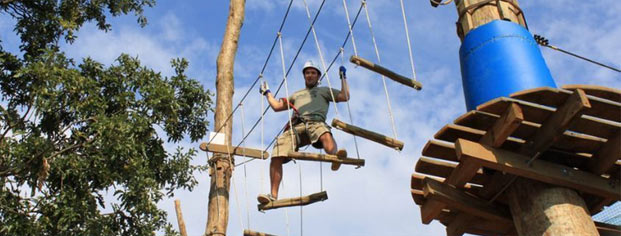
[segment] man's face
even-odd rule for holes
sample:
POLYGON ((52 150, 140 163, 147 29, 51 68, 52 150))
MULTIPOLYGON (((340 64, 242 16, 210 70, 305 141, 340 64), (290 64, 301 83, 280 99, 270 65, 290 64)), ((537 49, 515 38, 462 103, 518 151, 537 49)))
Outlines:
POLYGON ((316 70, 312 68, 308 68, 302 73, 304 73, 304 77, 306 86, 307 88, 311 88, 316 86, 319 78, 319 72, 316 70))

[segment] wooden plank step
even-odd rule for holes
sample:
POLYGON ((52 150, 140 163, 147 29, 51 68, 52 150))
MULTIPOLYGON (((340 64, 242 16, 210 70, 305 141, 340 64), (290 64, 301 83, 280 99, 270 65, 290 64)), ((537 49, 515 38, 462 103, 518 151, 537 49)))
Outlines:
POLYGON ((600 235, 601 236, 617 236, 621 235, 621 227, 616 225, 608 224, 601 222, 594 221, 596 227, 600 235))
POLYGON ((322 162, 339 163, 337 164, 354 165, 359 167, 365 165, 365 159, 347 158, 342 158, 335 155, 327 154, 321 154, 301 152, 289 152, 287 156, 289 158, 297 160, 313 161, 322 162))
POLYGON ((259 211, 263 211, 267 210, 280 208, 285 207, 299 206, 311 204, 320 201, 324 201, 328 199, 327 192, 323 190, 322 192, 316 193, 309 195, 295 198, 291 198, 281 199, 264 204, 258 204, 259 211))
POLYGON ((269 158, 269 153, 258 149, 254 149, 242 147, 236 147, 224 145, 216 144, 208 144, 204 142, 200 144, 200 149, 207 152, 211 152, 225 154, 230 155, 230 154, 239 156, 243 156, 258 159, 265 159, 269 158))
POLYGON ((485 167, 539 181, 555 185, 563 186, 577 190, 589 193, 606 198, 621 200, 621 187, 617 181, 613 181, 588 172, 578 170, 554 163, 542 160, 534 160, 530 165, 526 164, 530 157, 500 149, 488 147, 481 144, 463 139, 459 139, 455 144, 456 149, 461 162, 473 161, 478 163, 485 167))
MULTIPOLYGON (((450 176, 457 167, 457 164, 447 162, 429 158, 421 157, 416 164, 415 169, 416 172, 428 175, 440 177, 444 179, 450 176)), ((468 183, 472 183, 481 185, 487 181, 488 176, 484 174, 480 168, 468 183)))
POLYGON ((254 231, 246 229, 243 231, 243 235, 246 236, 275 236, 277 235, 270 234, 259 232, 254 231))
POLYGON ((350 58, 350 62, 354 63, 375 72, 379 74, 383 75, 392 80, 417 90, 421 90, 423 85, 419 82, 403 76, 396 73, 388 69, 381 66, 375 64, 367 60, 357 56, 353 56, 350 58))
POLYGON ((563 84, 562 89, 569 90, 573 90, 580 89, 584 90, 586 94, 598 97, 616 102, 621 102, 621 90, 602 86, 592 85, 564 85, 563 84))
POLYGON ((405 147, 403 142, 381 134, 371 131, 360 128, 360 127, 345 123, 335 118, 332 121, 331 125, 336 128, 345 132, 367 139, 389 147, 394 148, 400 151, 405 147))
MULTIPOLYGON (((574 92, 568 90, 551 88, 549 87, 539 87, 541 88, 536 88, 517 92, 510 95, 510 97, 521 100, 553 107, 558 107, 564 104, 565 100, 576 91, 580 90, 584 93, 581 89, 574 90, 574 92)), ((590 109, 585 110, 585 114, 617 122, 621 122, 621 103, 589 95, 585 95, 591 105, 590 109)))

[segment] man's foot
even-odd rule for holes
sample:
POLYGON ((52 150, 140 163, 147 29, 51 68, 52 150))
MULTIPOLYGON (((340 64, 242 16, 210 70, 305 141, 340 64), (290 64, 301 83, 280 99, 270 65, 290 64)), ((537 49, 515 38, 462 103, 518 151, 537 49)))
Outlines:
MULTIPOLYGON (((347 151, 345 149, 341 149, 337 151, 336 156, 340 159, 348 158, 347 157, 347 151)), ((335 162, 333 162, 331 166, 331 170, 335 171, 339 169, 341 165, 341 163, 335 162)))
POLYGON ((261 194, 259 195, 258 195, 257 199, 260 204, 266 204, 268 203, 276 200, 277 199, 270 194, 261 194))

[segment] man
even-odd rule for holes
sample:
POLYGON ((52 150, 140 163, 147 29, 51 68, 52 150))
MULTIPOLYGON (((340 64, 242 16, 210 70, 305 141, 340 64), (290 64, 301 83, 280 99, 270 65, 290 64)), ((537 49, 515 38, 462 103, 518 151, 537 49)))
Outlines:
POLYGON ((269 89, 266 82, 261 85, 260 92, 266 97, 271 108, 276 112, 288 110, 288 106, 295 111, 292 119, 293 127, 287 123, 288 126, 285 132, 279 136, 274 146, 270 166, 270 173, 271 193, 258 195, 258 201, 262 204, 266 204, 277 199, 278 195, 279 186, 282 179, 282 165, 290 161, 287 157, 288 152, 296 151, 301 147, 311 144, 317 148, 322 148, 329 154, 341 156, 347 156, 345 150, 339 150, 337 155, 337 145, 330 131, 330 127, 325 123, 330 101, 340 102, 349 101, 349 91, 346 80, 346 69, 342 65, 339 69, 341 81, 341 90, 318 86, 318 82, 321 75, 321 70, 310 60, 305 63, 302 71, 305 81, 306 88, 298 91, 293 94, 288 98, 283 98, 276 100, 269 89))

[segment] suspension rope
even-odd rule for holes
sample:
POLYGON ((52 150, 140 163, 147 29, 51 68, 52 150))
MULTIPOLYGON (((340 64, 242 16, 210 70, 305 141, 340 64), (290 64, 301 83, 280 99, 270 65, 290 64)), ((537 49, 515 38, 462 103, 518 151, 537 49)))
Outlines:
POLYGON ((592 63, 612 70, 617 72, 621 72, 621 70, 601 63, 581 56, 570 52, 551 45, 549 45, 549 40, 539 35, 535 34, 534 37, 535 40, 539 45, 544 46, 563 53, 570 55, 575 57, 592 63))
MULTIPOLYGON (((299 170, 299 197, 302 198, 303 191, 302 178, 302 171, 301 164, 302 163, 298 164, 299 170)), ((300 235, 302 236, 303 234, 303 205, 300 205, 300 235)))
POLYGON ((407 19, 405 13, 405 9, 404 5, 403 0, 400 0, 401 9, 404 25, 404 26, 406 37, 408 48, 410 63, 412 72, 413 80, 416 81, 417 79, 416 72, 415 70, 413 57, 411 44, 408 27, 407 23, 407 19))
MULTIPOLYGON (((352 44, 354 52, 354 55, 358 56, 358 53, 354 37, 353 30, 353 26, 350 22, 350 18, 346 2, 345 0, 342 0, 344 10, 346 15, 348 26, 349 32, 348 36, 351 35, 352 39, 352 44)), ((362 4, 361 7, 362 9, 362 4)), ((359 11, 360 13, 360 10, 359 11)), ((357 19, 357 16, 356 17, 357 19)))
MULTIPOLYGON (((247 176, 247 169, 246 165, 243 166, 244 176, 244 180, 243 182, 244 186, 245 198, 245 202, 247 217, 247 227, 251 229, 250 222, 250 212, 248 204, 249 199, 248 197, 247 176)), ((245 113, 243 105, 243 103, 242 102, 240 106, 241 108, 241 130, 242 136, 245 132, 245 121, 245 113)), ((246 156, 245 157, 245 152, 243 153, 246 160, 250 159, 246 156)))
MULTIPOLYGON (((278 39, 278 35, 277 35, 274 40, 270 50, 259 75, 255 80, 251 86, 245 93, 242 97, 240 101, 227 117, 223 123, 223 125, 217 129, 215 133, 217 133, 221 131, 221 130, 225 125, 236 111, 241 103, 245 100, 248 95, 252 90, 259 80, 261 79, 271 57, 274 49, 276 45, 278 39)), ((293 1, 294 0, 290 0, 289 4, 286 11, 282 21, 281 22, 279 29, 277 32, 281 32, 283 28, 291 8, 293 1)), ((215 134, 207 143, 207 144, 211 144, 211 143, 215 137, 215 134)))
MULTIPOLYGON (((287 73, 285 69, 284 52, 282 44, 282 35, 279 31, 279 41, 281 60, 282 67, 283 73, 283 80, 285 85, 285 89, 286 97, 289 98, 288 84, 287 79, 287 73)), ((291 110, 290 102, 287 100, 286 102, 289 125, 289 130, 291 141, 292 150, 295 150, 295 143, 296 139, 294 137, 295 127, 294 129, 294 124, 292 123, 291 110)))
MULTIPOLYGON (((326 65, 323 54, 321 48, 319 44, 318 38, 316 34, 316 31, 313 24, 312 25, 312 21, 309 9, 306 0, 303 0, 304 6, 305 6, 306 14, 308 19, 311 24, 311 27, 315 43, 322 65, 322 69, 324 70, 324 74, 326 74, 326 77, 331 97, 333 101, 336 101, 335 97, 333 93, 331 84, 329 76, 327 72, 326 70, 325 72, 326 65)), ((338 107, 336 103, 336 102, 334 102, 334 106, 337 118, 339 115, 338 107)))
MULTIPOLYGON (((260 180, 261 192, 266 192, 265 187, 265 180, 264 182, 266 169, 268 162, 265 162, 265 163, 262 167, 260 180)), ((260 118, 261 126, 261 150, 263 150, 264 146, 264 113, 260 113, 261 115, 261 120, 260 118)), ((259 94, 261 103, 261 110, 262 112, 265 106, 265 99, 264 99, 262 94, 259 94)), ((260 152, 262 153, 262 158, 260 159, 263 159, 264 152, 260 152)), ((248 160, 244 161, 247 162, 248 160)))
MULTIPOLYGON (((379 64, 381 64, 381 59, 380 57, 378 48, 372 27, 368 10, 367 4, 365 0, 362 0, 362 4, 365 10, 365 13, 368 25, 372 39, 376 56, 377 59, 379 64)), ((392 110, 388 91, 385 79, 385 76, 381 75, 382 80, 384 89, 387 102, 388 109, 391 120, 392 127, 393 133, 395 139, 398 139, 396 129, 396 127, 392 110)))

